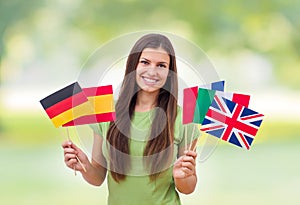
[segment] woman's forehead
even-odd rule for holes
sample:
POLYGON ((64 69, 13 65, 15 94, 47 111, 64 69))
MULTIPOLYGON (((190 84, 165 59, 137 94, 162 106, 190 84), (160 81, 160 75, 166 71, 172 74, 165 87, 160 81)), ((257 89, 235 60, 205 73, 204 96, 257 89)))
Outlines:
POLYGON ((169 62, 170 60, 169 54, 163 49, 161 48, 145 48, 142 52, 142 53, 140 57, 141 58, 145 58, 149 60, 153 60, 161 62, 169 62))

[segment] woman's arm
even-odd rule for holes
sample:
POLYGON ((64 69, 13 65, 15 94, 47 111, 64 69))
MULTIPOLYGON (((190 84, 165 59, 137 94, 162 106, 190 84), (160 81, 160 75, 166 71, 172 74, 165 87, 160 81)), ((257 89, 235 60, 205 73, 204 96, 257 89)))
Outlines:
POLYGON ((187 194, 188 194, 192 193, 195 189, 197 181, 196 168, 196 160, 197 152, 193 151, 196 146, 197 140, 197 139, 193 141, 191 148, 191 150, 179 150, 179 156, 180 156, 175 163, 173 169, 173 175, 175 183, 176 189, 182 193, 187 194))
POLYGON ((107 170, 106 169, 106 162, 102 153, 102 138, 96 134, 94 134, 94 140, 92 154, 92 158, 91 163, 85 153, 79 148, 76 145, 69 141, 64 142, 62 145, 63 149, 64 149, 65 163, 69 168, 74 169, 81 172, 82 175, 85 180, 89 183, 96 186, 100 186, 102 184, 105 179, 107 170), (78 157, 82 164, 82 165, 79 162, 76 158, 76 156, 78 157), (82 166, 83 165, 86 170, 84 170, 82 166))

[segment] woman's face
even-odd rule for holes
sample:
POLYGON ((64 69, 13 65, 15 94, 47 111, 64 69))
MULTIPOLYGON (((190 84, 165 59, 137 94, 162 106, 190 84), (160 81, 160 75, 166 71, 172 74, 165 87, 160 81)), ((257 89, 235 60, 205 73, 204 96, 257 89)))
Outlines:
POLYGON ((148 92, 152 92, 159 91, 159 89, 163 87, 167 79, 168 73, 169 72, 170 58, 168 54, 164 49, 160 48, 155 49, 153 48, 145 48, 142 52, 136 70, 136 81, 139 87, 144 91, 148 92))

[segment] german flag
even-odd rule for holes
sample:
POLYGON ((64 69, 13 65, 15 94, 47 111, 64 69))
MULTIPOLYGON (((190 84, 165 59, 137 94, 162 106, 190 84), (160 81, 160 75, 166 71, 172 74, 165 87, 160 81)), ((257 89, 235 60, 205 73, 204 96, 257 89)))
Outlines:
POLYGON ((89 112, 85 113, 85 115, 71 121, 63 125, 64 127, 67 126, 75 126, 79 125, 96 123, 101 122, 106 122, 115 120, 116 117, 115 112, 114 106, 113 91, 112 85, 108 85, 106 86, 93 87, 87 88, 83 88, 84 93, 87 97, 91 107, 92 107, 92 112, 89 112))
POLYGON ((55 126, 58 127, 64 124, 82 116, 86 113, 91 113, 92 109, 90 104, 85 94, 78 83, 76 82, 63 88, 41 100, 40 102, 49 117, 55 126))

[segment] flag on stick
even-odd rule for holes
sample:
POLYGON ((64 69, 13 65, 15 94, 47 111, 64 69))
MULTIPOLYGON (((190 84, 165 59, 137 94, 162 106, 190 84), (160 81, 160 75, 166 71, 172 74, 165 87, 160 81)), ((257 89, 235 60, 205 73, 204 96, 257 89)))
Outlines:
POLYGON ((212 103, 205 117, 200 130, 219 138, 223 140, 238 146, 249 150, 251 145, 258 130, 262 122, 264 115, 243 106, 225 98, 217 95, 215 95, 212 103))
POLYGON ((221 96, 234 102, 244 106, 248 107, 250 99, 250 95, 235 93, 224 92, 206 89, 200 88, 197 91, 197 87, 194 87, 190 88, 184 89, 183 112, 183 124, 191 123, 193 122, 201 125, 207 112, 213 100, 215 95, 221 96))
POLYGON ((90 124, 100 122, 106 122, 115 120, 116 117, 115 114, 114 106, 113 91, 112 85, 109 85, 105 86, 93 87, 87 88, 83 88, 83 92, 87 97, 91 107, 92 108, 90 112, 84 113, 84 115, 65 124, 62 126, 74 126, 86 124, 90 124))
MULTIPOLYGON (((183 90, 183 120, 182 118, 183 124, 186 124, 199 121, 199 119, 198 118, 194 120, 195 110, 197 101, 198 93, 198 86, 194 86, 196 87, 187 88, 183 90)), ((224 91, 224 87, 225 81, 223 80, 224 81, 219 81, 203 85, 200 85, 199 88, 207 89, 212 90, 224 91)), ((199 115, 199 111, 200 112, 197 107, 197 111, 199 115)))
POLYGON ((40 101, 41 104, 54 125, 56 128, 66 123, 84 115, 84 113, 91 112, 91 107, 89 103, 87 98, 81 88, 77 81, 74 83, 69 85, 48 96, 40 101))

